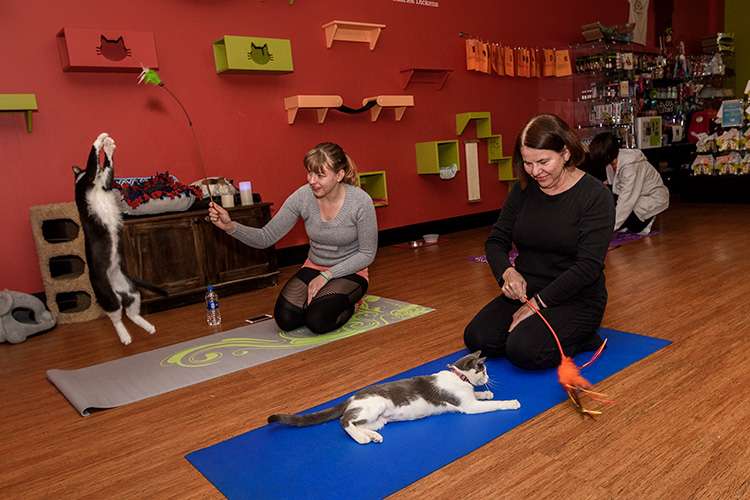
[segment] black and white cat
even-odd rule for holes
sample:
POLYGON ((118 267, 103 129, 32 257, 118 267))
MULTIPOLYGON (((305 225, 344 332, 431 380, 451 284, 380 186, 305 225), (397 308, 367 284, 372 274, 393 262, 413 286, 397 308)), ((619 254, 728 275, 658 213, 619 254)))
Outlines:
POLYGON ((315 425, 339 418, 343 429, 358 443, 382 442, 383 438, 377 431, 389 422, 414 420, 437 414, 455 412, 475 414, 520 408, 520 404, 516 399, 492 401, 493 395, 491 391, 474 391, 474 386, 487 384, 489 379, 482 354, 478 351, 467 355, 438 373, 374 385, 364 388, 342 403, 332 408, 309 414, 297 415, 275 414, 268 417, 268 423, 278 422, 299 427, 315 425))
POLYGON ((123 222, 122 215, 118 205, 118 192, 112 188, 114 178, 112 157, 115 146, 114 140, 105 133, 101 133, 93 143, 85 171, 74 165, 75 181, 75 198, 85 238, 85 250, 90 280, 97 301, 112 321, 122 343, 126 345, 131 343, 131 337, 122 321, 122 309, 133 322, 151 334, 156 331, 153 325, 140 316, 140 307, 141 297, 135 285, 147 288, 161 294, 166 294, 163 290, 130 277, 125 268, 120 255, 120 236, 123 222), (103 148, 105 155, 104 162, 100 162, 100 152, 103 148))

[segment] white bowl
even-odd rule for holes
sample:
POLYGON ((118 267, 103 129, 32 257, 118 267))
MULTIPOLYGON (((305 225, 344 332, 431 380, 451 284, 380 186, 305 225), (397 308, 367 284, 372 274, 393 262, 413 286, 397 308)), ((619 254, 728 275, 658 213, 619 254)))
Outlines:
POLYGON ((426 234, 422 236, 426 244, 427 243, 435 243, 439 240, 439 235, 437 234, 426 234))

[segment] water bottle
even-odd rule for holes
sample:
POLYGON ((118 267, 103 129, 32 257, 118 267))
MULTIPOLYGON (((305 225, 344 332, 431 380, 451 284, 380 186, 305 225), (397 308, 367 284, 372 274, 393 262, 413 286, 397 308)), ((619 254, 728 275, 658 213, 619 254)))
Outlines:
POLYGON ((221 324, 221 317, 219 309, 218 298, 218 294, 214 290, 213 286, 208 286, 207 291, 205 295, 206 306, 207 310, 207 324, 210 326, 216 326, 221 324))

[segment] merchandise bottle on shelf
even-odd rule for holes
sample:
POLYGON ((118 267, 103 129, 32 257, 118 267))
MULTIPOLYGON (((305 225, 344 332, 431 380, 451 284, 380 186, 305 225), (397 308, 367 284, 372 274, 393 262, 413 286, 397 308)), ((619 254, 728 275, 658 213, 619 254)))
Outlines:
POLYGON ((221 318, 218 301, 218 295, 212 286, 208 286, 205 297, 207 312, 207 324, 210 326, 216 326, 221 324, 221 318))

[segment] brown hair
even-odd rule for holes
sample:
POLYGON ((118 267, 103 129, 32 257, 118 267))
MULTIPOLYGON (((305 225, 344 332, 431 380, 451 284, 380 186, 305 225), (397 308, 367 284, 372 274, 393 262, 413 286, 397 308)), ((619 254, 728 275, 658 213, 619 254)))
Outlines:
POLYGON ((309 171, 320 174, 326 168, 336 174, 343 169, 345 173, 342 182, 356 186, 358 181, 356 167, 352 159, 343 150, 339 145, 329 142, 319 144, 305 155, 303 162, 305 168, 309 171))
POLYGON ((550 150, 562 153, 566 147, 571 155, 565 164, 565 168, 575 168, 585 159, 585 150, 575 131, 564 121, 554 114, 544 113, 535 116, 525 125, 518 135, 515 145, 512 160, 514 174, 521 184, 522 189, 526 188, 532 177, 525 170, 521 151, 521 147, 550 150))

